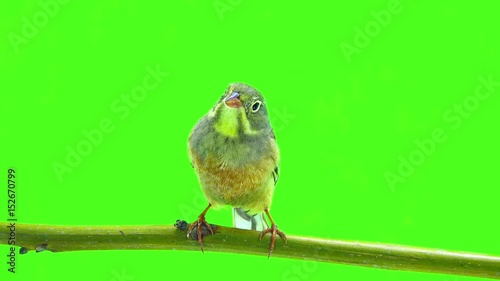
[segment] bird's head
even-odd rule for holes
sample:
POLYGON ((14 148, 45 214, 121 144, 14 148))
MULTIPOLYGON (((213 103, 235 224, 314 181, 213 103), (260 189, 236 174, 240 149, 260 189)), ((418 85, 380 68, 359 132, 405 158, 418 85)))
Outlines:
POLYGON ((253 136, 271 132, 271 128, 265 101, 262 95, 255 88, 243 83, 234 83, 229 85, 224 94, 208 114, 209 118, 214 118, 214 127, 216 131, 225 136, 232 138, 238 138, 243 134, 247 136, 253 136))

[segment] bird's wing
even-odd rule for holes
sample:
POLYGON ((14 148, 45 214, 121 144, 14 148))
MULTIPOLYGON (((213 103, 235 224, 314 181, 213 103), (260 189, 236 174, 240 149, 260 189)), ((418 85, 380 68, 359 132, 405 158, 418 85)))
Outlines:
MULTIPOLYGON (((274 185, 276 185, 278 181, 279 177, 279 170, 278 163, 276 163, 276 165, 273 171, 272 170, 272 174, 274 181, 274 185)), ((276 141, 276 137, 274 133, 274 130, 271 130, 270 137, 274 140, 276 141)))
POLYGON ((276 164, 274 171, 273 169, 272 175, 274 180, 274 185, 276 185, 278 181, 279 177, 279 168, 276 164))

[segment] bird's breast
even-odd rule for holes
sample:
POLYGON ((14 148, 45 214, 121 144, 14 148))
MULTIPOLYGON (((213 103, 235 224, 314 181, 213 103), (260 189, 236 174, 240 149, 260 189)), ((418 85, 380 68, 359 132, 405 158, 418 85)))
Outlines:
POLYGON ((211 149, 202 153, 197 152, 195 147, 190 147, 190 152, 192 159, 193 165, 198 175, 201 187, 207 198, 212 205, 229 205, 237 207, 242 207, 249 206, 248 209, 255 209, 264 208, 270 205, 274 186, 274 182, 272 174, 279 160, 278 150, 274 140, 265 143, 251 144, 227 144, 223 148, 211 149))
MULTIPOLYGON (((229 205, 237 207, 244 207, 256 205, 262 205, 262 209, 269 205, 274 187, 272 176, 272 172, 275 164, 271 157, 262 159, 259 163, 251 163, 237 167, 231 166, 216 157, 206 159, 207 161, 196 167, 202 189, 210 202, 214 205, 229 205)), ((257 208, 247 207, 250 209, 259 209, 257 208)))

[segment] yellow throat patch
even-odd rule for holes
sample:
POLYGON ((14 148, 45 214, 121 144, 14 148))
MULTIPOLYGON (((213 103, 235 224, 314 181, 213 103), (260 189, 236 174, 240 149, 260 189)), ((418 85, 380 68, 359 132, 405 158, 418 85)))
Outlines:
POLYGON ((215 122, 214 127, 217 132, 227 137, 234 138, 239 138, 238 132, 241 126, 244 134, 249 135, 256 135, 262 132, 258 130, 253 130, 248 120, 243 108, 237 109, 228 108, 224 108, 218 109, 222 106, 226 106, 221 103, 214 110, 209 112, 209 117, 215 118, 215 113, 217 110, 221 110, 218 120, 215 122))
MULTIPOLYGON (((238 109, 220 108, 221 111, 218 119, 214 125, 215 130, 219 133, 225 136, 233 138, 238 138, 238 132, 240 124, 238 119, 239 115, 244 115, 244 112, 242 110, 238 109)), ((221 104, 220 106, 226 106, 221 104)), ((241 117, 244 118, 244 116, 241 117)))

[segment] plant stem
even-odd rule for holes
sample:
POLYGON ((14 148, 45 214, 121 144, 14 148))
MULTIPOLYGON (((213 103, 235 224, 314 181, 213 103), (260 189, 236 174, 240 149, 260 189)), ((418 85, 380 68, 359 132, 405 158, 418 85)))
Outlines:
MULTIPOLYGON (((500 257, 481 254, 461 253, 442 250, 418 248, 406 246, 375 243, 342 241, 293 236, 288 236, 288 245, 278 238, 272 258, 280 257, 285 258, 346 264, 382 269, 403 270, 439 273, 500 279, 500 257)), ((201 251, 197 241, 186 238, 186 231, 171 226, 70 226, 15 224, 15 245, 23 247, 22 251, 29 250, 46 250, 54 252, 89 250, 115 250, 152 249, 201 251)), ((210 251, 258 255, 266 258, 268 251, 269 236, 261 242, 258 241, 259 232, 226 227, 216 226, 214 236, 205 236, 204 241, 204 251, 210 251)), ((8 223, 0 223, 0 244, 6 244, 11 234, 8 223)))

